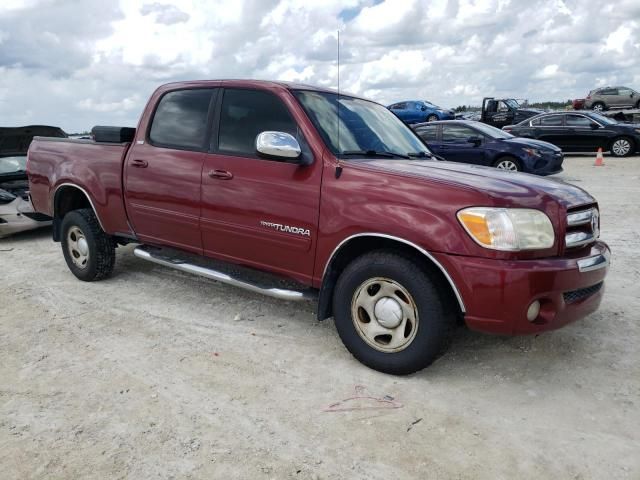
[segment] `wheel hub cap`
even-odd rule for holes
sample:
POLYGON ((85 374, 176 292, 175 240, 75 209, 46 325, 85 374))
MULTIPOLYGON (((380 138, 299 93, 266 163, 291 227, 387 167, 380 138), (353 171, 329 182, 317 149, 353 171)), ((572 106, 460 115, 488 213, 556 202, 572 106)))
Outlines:
POLYGON ((78 241, 78 248, 79 252, 83 255, 87 255, 88 251, 88 246, 87 242, 85 238, 80 238, 78 241))
POLYGON ((401 324, 403 317, 402 308, 398 301, 390 297, 382 297, 375 303, 374 312, 376 318, 383 327, 390 328, 394 328, 401 324))
POLYGON ((375 277, 365 281, 355 290, 352 300, 351 316, 355 328, 360 337, 370 346, 379 351, 386 353, 392 353, 401 351, 408 347, 415 339, 419 324, 417 305, 409 291, 397 282, 389 278, 375 277))
POLYGON ((75 226, 70 228, 67 235, 67 246, 70 257, 75 266, 81 269, 87 268, 90 251, 87 240, 82 230, 79 227, 75 226))

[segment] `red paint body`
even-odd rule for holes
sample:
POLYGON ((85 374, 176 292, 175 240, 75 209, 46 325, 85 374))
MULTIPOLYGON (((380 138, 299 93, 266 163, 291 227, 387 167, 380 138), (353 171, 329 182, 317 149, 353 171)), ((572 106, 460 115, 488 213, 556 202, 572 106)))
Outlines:
POLYGON ((597 309, 604 289, 584 300, 566 306, 562 293, 597 284, 605 278, 607 268, 579 273, 576 260, 609 250, 602 241, 568 252, 563 251, 567 209, 597 205, 590 195, 574 186, 534 176, 447 162, 398 160, 340 161, 343 173, 336 179, 337 160, 327 147, 290 90, 298 87, 278 83, 249 81, 202 81, 163 85, 152 95, 139 123, 133 144, 101 144, 89 141, 57 141, 38 138, 31 143, 28 166, 32 199, 36 210, 53 216, 55 189, 66 183, 81 187, 90 198, 103 228, 108 234, 135 237, 145 244, 170 246, 287 276, 320 289, 326 268, 336 248, 349 236, 370 233, 392 236, 414 244, 430 254, 448 273, 464 304, 466 322, 471 328, 494 333, 511 334, 532 333, 560 327, 597 309), (220 88, 230 87, 269 90, 285 103, 307 141, 315 161, 307 166, 246 157, 231 156, 212 151, 195 152, 155 147, 148 142, 149 125, 157 102, 166 91, 195 87, 220 88), (478 246, 457 222, 456 211, 471 206, 527 207, 542 210, 552 219, 557 241, 551 249, 526 252, 499 252, 478 246), (526 321, 527 305, 539 298, 554 312, 541 324, 526 321), (309 229, 310 237, 264 228, 263 221, 309 229), (208 175, 213 170, 231 171, 233 179, 221 179, 208 175), (146 161, 146 169, 135 166, 146 161))

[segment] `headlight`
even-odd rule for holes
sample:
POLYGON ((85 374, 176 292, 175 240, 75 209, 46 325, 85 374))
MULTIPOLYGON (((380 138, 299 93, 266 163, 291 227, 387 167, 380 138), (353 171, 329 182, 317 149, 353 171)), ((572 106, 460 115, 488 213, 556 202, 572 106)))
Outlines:
POLYGON ((457 214, 458 219, 469 235, 480 245, 486 248, 504 251, 513 251, 543 249, 553 247, 555 237, 553 227, 549 218, 546 214, 538 210, 530 209, 475 207, 460 210, 457 214))
POLYGON ((542 152, 539 150, 532 148, 524 148, 523 150, 530 155, 536 157, 542 157, 542 152))

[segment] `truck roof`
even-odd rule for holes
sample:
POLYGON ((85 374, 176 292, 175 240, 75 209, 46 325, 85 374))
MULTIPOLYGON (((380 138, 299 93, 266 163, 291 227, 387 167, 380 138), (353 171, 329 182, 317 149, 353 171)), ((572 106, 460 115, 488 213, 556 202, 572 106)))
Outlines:
POLYGON ((337 94, 372 101, 372 100, 347 92, 339 92, 333 89, 307 84, 294 82, 267 80, 243 79, 212 79, 208 80, 200 80, 173 82, 162 85, 160 88, 164 90, 171 90, 179 88, 200 87, 206 86, 229 87, 240 87, 249 88, 254 87, 272 89, 282 88, 290 90, 306 90, 337 94))

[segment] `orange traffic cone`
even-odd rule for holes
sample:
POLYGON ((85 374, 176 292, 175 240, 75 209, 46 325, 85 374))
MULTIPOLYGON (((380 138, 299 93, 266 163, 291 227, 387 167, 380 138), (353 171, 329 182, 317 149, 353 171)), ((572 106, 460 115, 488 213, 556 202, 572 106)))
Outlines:
POLYGON ((597 151, 597 154, 594 166, 604 166, 603 153, 602 149, 600 146, 597 151))

